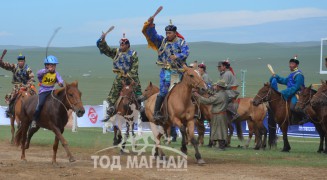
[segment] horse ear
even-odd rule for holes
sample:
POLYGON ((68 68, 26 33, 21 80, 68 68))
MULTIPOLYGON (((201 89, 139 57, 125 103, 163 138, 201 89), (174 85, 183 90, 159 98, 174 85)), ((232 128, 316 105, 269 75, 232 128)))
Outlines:
POLYGON ((326 81, 321 80, 322 85, 326 83, 326 81))
POLYGON ((150 86, 152 86, 152 82, 150 80, 149 85, 150 86))
POLYGON ((73 85, 77 87, 78 87, 78 81, 76 80, 71 84, 73 85))
MULTIPOLYGON (((311 85, 307 88, 312 89, 312 84, 309 84, 311 85)), ((303 86, 302 88, 304 89, 303 86)))

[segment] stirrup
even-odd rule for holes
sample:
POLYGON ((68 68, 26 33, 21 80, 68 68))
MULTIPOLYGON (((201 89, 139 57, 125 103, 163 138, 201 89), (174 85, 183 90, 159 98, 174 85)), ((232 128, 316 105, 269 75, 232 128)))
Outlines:
POLYGON ((36 122, 34 119, 31 124, 31 128, 36 128, 37 127, 36 122))

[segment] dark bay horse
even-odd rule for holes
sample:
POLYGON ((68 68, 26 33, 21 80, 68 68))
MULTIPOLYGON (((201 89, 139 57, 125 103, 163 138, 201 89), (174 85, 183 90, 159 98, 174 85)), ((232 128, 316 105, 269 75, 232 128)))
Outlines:
POLYGON ((327 138, 326 127, 322 127, 327 119, 325 119, 327 114, 327 106, 324 106, 312 107, 310 102, 312 98, 316 93, 317 91, 311 88, 311 84, 309 87, 306 87, 302 89, 298 96, 298 101, 295 107, 296 108, 304 110, 307 115, 309 116, 311 121, 314 125, 320 137, 320 144, 317 152, 320 153, 322 152, 327 153, 326 147, 324 151, 323 145, 325 141, 325 147, 327 143, 327 138))
POLYGON ((14 103, 14 113, 11 117, 10 115, 11 131, 12 136, 11 140, 11 144, 14 144, 15 125, 15 120, 16 122, 18 127, 20 126, 20 122, 19 115, 21 114, 21 110, 22 104, 23 103, 30 97, 36 94, 36 90, 33 87, 29 86, 22 85, 18 93, 14 103))
MULTIPOLYGON (((265 148, 267 139, 267 130, 264 125, 263 122, 266 115, 266 110, 267 112, 266 106, 262 105, 263 106, 255 106, 252 104, 253 98, 239 98, 239 106, 237 111, 240 116, 235 122, 231 122, 231 114, 228 113, 228 125, 229 131, 228 140, 228 144, 230 144, 231 137, 233 134, 234 126, 233 128, 232 123, 235 123, 239 140, 243 141, 243 134, 241 124, 242 121, 247 121, 249 128, 249 137, 245 145, 247 147, 248 147, 254 131, 256 138, 256 144, 255 149, 265 148), (264 136, 263 138, 262 140, 262 136, 264 136)), ((203 144, 204 130, 204 120, 211 121, 211 110, 212 106, 208 105, 200 104, 201 116, 198 122, 199 142, 203 144)))
MULTIPOLYGON (((187 154, 186 139, 186 127, 188 130, 188 134, 195 149, 195 156, 199 165, 205 163, 200 154, 198 148, 198 143, 194 136, 194 119, 195 107, 191 100, 192 92, 193 88, 205 90, 208 88, 197 70, 190 68, 183 64, 184 71, 182 81, 175 85, 172 89, 166 96, 165 100, 163 104, 163 108, 164 113, 167 117, 166 118, 168 126, 164 126, 165 129, 172 124, 177 125, 180 130, 182 134, 182 144, 181 151, 185 154, 187 154)), ((155 122, 153 118, 154 107, 157 96, 157 94, 155 94, 149 97, 145 106, 146 115, 150 122, 155 122)), ((156 138, 156 155, 164 156, 164 154, 160 148, 160 139, 164 133, 156 133, 156 131, 153 123, 150 123, 153 133, 156 138)))
POLYGON ((75 112, 78 117, 82 117, 85 112, 81 98, 82 93, 78 90, 78 82, 76 81, 70 84, 67 82, 64 88, 57 89, 52 91, 51 95, 48 96, 44 105, 41 112, 39 121, 37 123, 37 128, 32 128, 29 132, 27 138, 27 132, 32 121, 33 117, 38 101, 38 96, 33 96, 29 98, 23 103, 22 107, 22 111, 19 117, 21 121, 21 125, 16 133, 15 140, 16 145, 19 146, 20 145, 22 150, 21 159, 26 161, 25 154, 25 149, 28 149, 30 140, 34 133, 41 127, 50 130, 55 134, 55 138, 53 146, 53 150, 52 163, 56 165, 56 157, 59 141, 60 141, 64 148, 66 152, 70 162, 75 161, 68 147, 68 143, 62 134, 64 132, 64 128, 68 121, 68 110, 71 109, 75 112))
POLYGON ((126 119, 126 137, 125 141, 129 136, 130 127, 132 131, 132 136, 134 136, 134 116, 133 116, 135 109, 139 106, 137 102, 134 90, 134 88, 138 84, 133 81, 130 82, 122 81, 122 89, 120 93, 120 97, 118 98, 116 108, 117 106, 116 117, 116 121, 119 125, 114 125, 114 145, 117 145, 122 142, 122 131, 121 133, 122 127, 122 120, 126 119), (132 104, 135 105, 134 111, 131 107, 132 104))
MULTIPOLYGON (((256 106, 265 102, 268 102, 271 110, 274 116, 274 121, 278 124, 282 131, 284 144, 282 151, 283 152, 289 152, 291 149, 287 136, 288 128, 291 122, 290 123, 291 118, 290 101, 285 101, 282 96, 281 93, 272 88, 269 83, 265 83, 263 87, 259 90, 257 94, 253 100, 253 104, 256 106)), ((276 139, 271 137, 270 137, 272 139, 276 139)))

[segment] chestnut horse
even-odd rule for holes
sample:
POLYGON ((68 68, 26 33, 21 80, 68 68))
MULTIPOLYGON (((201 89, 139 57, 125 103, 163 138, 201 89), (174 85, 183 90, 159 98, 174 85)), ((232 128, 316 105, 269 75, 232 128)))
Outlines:
POLYGON ((321 127, 324 125, 325 121, 324 116, 326 119, 327 111, 327 106, 312 107, 310 103, 311 99, 315 95, 317 91, 312 89, 311 88, 311 84, 309 87, 303 88, 299 94, 298 99, 298 101, 295 107, 296 108, 304 110, 307 115, 309 116, 311 121, 314 125, 320 137, 320 144, 317 152, 320 153, 322 152, 327 153, 327 149, 324 150, 323 145, 325 140, 325 147, 327 143, 327 138, 326 127, 321 127))
MULTIPOLYGON (((177 125, 180 130, 182 134, 182 144, 181 151, 185 154, 187 154, 186 139, 186 128, 188 129, 188 133, 190 137, 192 143, 195 149, 195 156, 199 165, 205 163, 200 154, 198 148, 198 143, 194 136, 194 117, 195 107, 191 99, 192 93, 192 89, 195 88, 203 90, 208 89, 205 83, 197 70, 190 68, 183 64, 183 69, 184 71, 182 80, 174 86, 168 94, 167 94, 162 107, 165 116, 165 122, 164 129, 166 130, 172 124, 177 125)), ((145 107, 145 112, 148 119, 151 122, 155 122, 153 118, 154 106, 157 98, 157 94, 155 94, 148 98, 145 107)), ((160 139, 163 134, 162 132, 157 134, 153 123, 151 123, 151 128, 153 133, 156 138, 156 151, 155 155, 165 156, 160 147, 160 139)))
POLYGON ((17 124, 17 125, 18 129, 20 125, 20 121, 19 116, 21 112, 21 109, 22 103, 26 101, 27 99, 28 98, 36 94, 36 92, 34 88, 31 88, 31 86, 22 85, 18 93, 14 103, 14 112, 12 116, 10 116, 11 130, 12 137, 11 140, 11 144, 14 144, 15 125, 15 120, 17 124))
MULTIPOLYGON (((243 134, 241 124, 241 122, 246 120, 248 122, 249 132, 249 137, 245 145, 247 147, 248 147, 252 137, 254 131, 256 138, 256 145, 254 149, 258 150, 258 149, 266 147, 267 135, 267 130, 265 127, 263 122, 265 118, 267 109, 265 105, 259 106, 254 106, 252 103, 253 98, 239 98, 239 106, 237 111, 240 116, 238 119, 231 123, 232 116, 228 113, 228 125, 229 131, 228 140, 228 144, 230 144, 231 137, 233 134, 234 126, 233 128, 232 123, 235 123, 237 129, 237 133, 239 140, 243 141, 243 134), (262 135, 264 136, 262 140, 262 135)), ((200 104, 201 115, 198 121, 199 142, 203 144, 204 131, 205 131, 203 124, 205 120, 211 121, 211 110, 212 106, 208 105, 200 104)))
POLYGON ((16 133, 15 140, 16 145, 19 146, 20 145, 22 150, 21 159, 26 161, 25 154, 25 149, 29 148, 30 139, 37 130, 41 127, 50 130, 55 134, 55 138, 53 146, 53 150, 52 163, 57 164, 56 160, 56 156, 59 142, 60 141, 64 148, 66 152, 70 162, 76 161, 75 160, 68 147, 68 143, 62 134, 64 132, 64 128, 68 121, 68 110, 71 109, 75 112, 78 117, 82 117, 85 112, 81 98, 81 93, 78 88, 78 82, 76 81, 70 84, 67 82, 64 88, 53 90, 46 100, 41 112, 39 121, 37 121, 37 128, 31 128, 29 132, 27 138, 27 132, 31 123, 33 119, 33 115, 35 111, 38 100, 38 96, 33 96, 27 99, 22 105, 22 109, 21 113, 19 117, 21 121, 21 125, 16 133))

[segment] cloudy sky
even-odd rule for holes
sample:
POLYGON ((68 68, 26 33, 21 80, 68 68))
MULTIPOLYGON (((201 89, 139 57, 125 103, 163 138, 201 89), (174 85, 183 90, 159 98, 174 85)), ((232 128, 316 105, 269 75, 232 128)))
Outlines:
POLYGON ((35 0, 8 0, 1 3, 0 45, 46 46, 52 34, 57 27, 62 27, 52 42, 51 46, 62 47, 88 46, 94 45, 99 36, 111 26, 115 26, 114 31, 108 35, 108 44, 117 45, 124 32, 133 44, 146 44, 145 39, 141 33, 143 24, 156 10, 159 6, 163 6, 163 11, 155 18, 158 34, 164 34, 164 27, 169 24, 170 18, 177 27, 180 33, 184 35, 188 42, 205 41, 240 43, 267 42, 285 42, 318 41, 322 38, 327 37, 327 0, 231 0, 227 1, 213 0, 126 0, 122 1, 104 0, 49 0, 45 1, 35 0))

